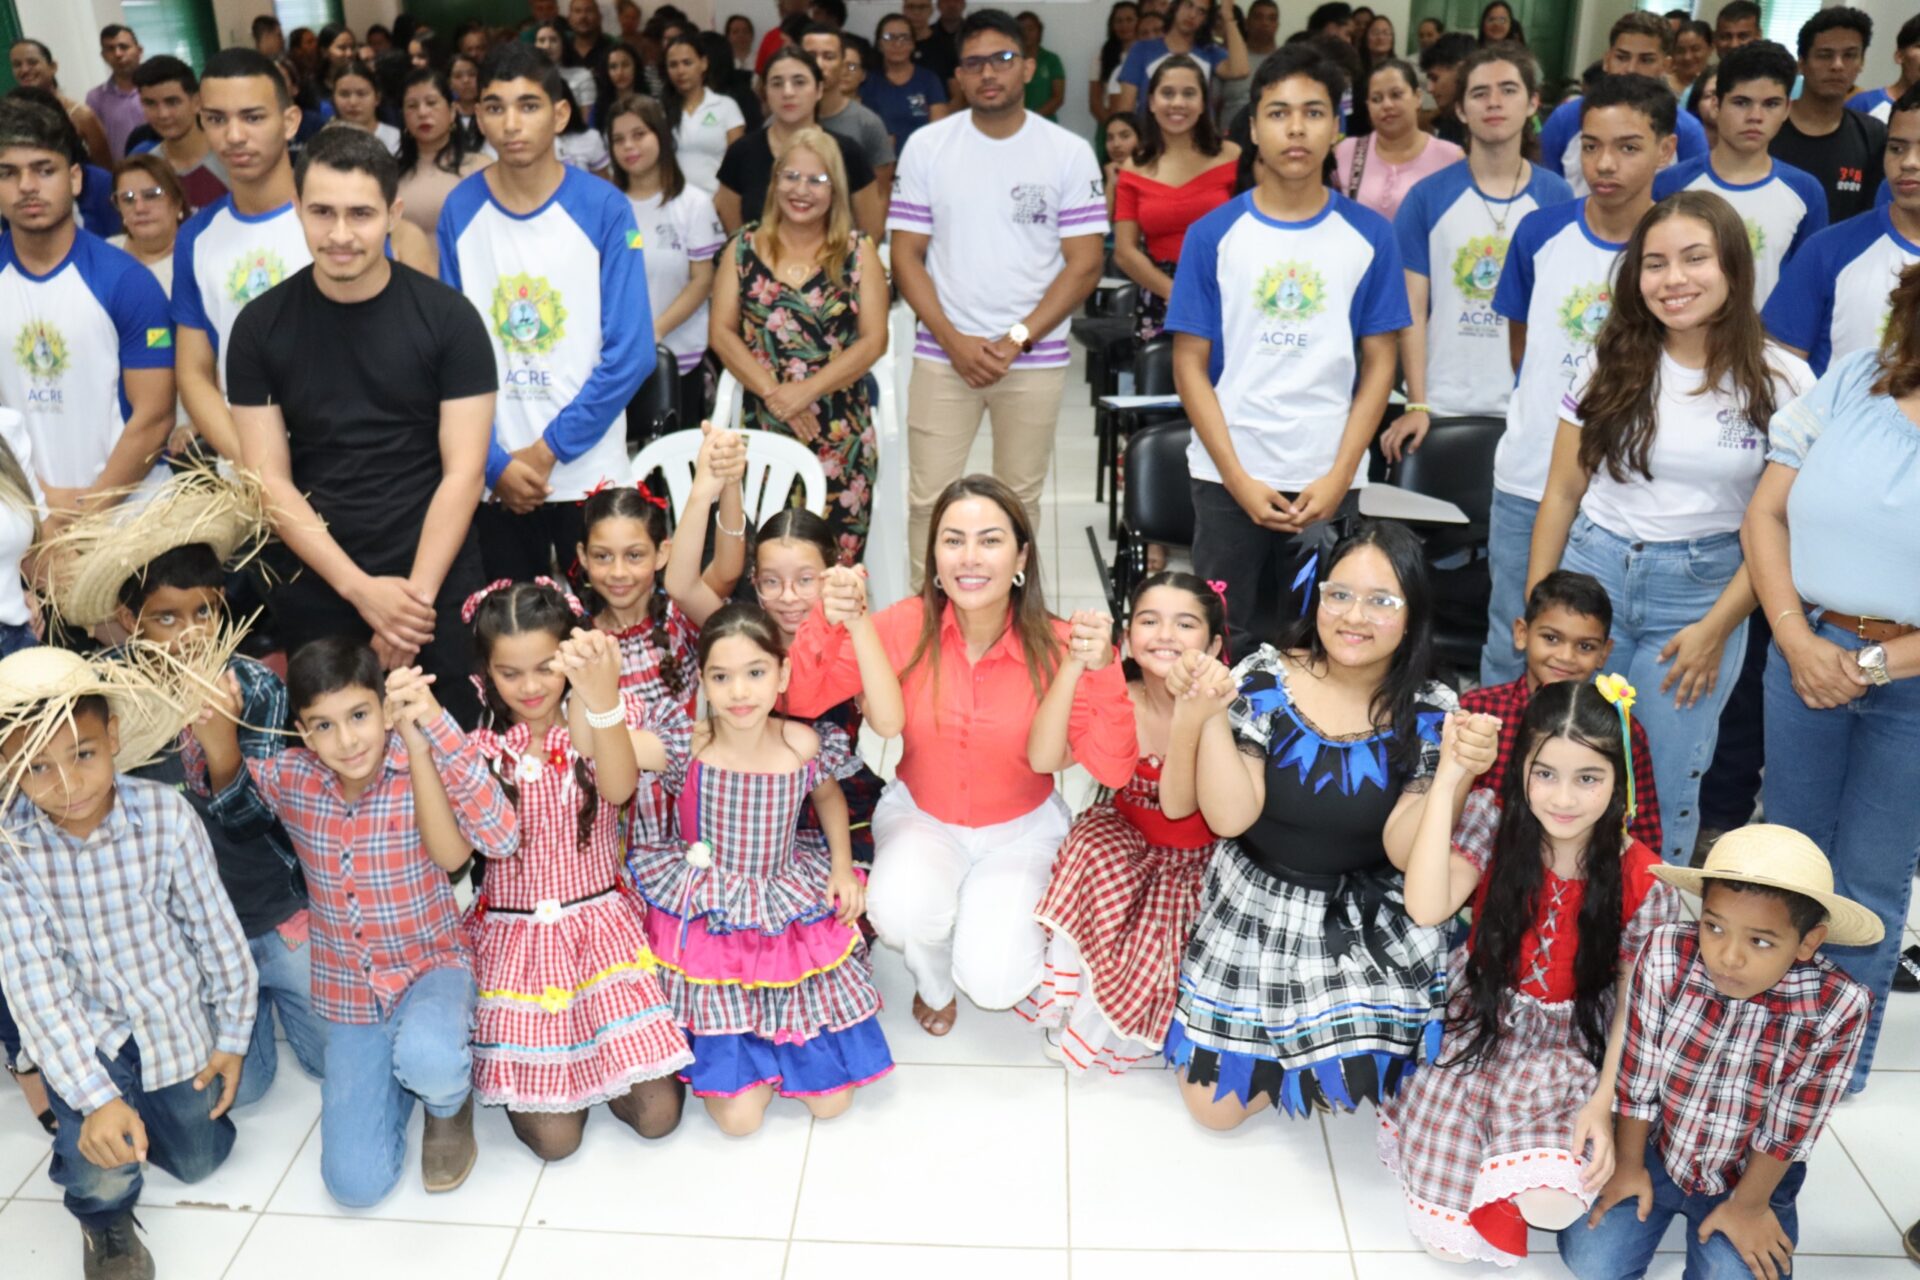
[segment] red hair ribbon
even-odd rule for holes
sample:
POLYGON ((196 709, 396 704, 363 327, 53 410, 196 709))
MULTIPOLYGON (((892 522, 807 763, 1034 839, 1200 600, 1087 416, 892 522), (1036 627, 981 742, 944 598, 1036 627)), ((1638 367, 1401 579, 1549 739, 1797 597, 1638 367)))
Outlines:
POLYGON ((1207 586, 1224 602, 1226 595, 1228 583, 1222 580, 1207 580, 1207 586))
MULTIPOLYGON (((645 483, 639 483, 631 486, 642 500, 664 511, 668 509, 668 503, 666 499, 653 494, 645 483)), ((602 492, 626 486, 621 485, 609 478, 604 478, 587 491, 582 500, 583 504, 602 492)))
MULTIPOLYGON (((501 578, 490 583, 466 598, 461 607, 461 618, 464 624, 471 624, 481 603, 488 597, 498 591, 510 588, 515 584, 512 579, 501 578)), ((586 609, 569 588, 546 575, 539 575, 531 580, 533 584, 551 589, 561 596, 570 612, 576 617, 586 617, 586 609)))
POLYGON ((667 510, 669 505, 666 498, 653 494, 648 486, 643 482, 635 485, 634 488, 641 499, 663 511, 667 510))

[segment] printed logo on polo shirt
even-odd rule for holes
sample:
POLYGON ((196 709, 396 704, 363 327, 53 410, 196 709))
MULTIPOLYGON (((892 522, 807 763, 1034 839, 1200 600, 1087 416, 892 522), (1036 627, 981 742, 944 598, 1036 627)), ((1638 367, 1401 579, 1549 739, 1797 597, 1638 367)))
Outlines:
POLYGON ((1507 238, 1495 235, 1470 238, 1457 252, 1453 262, 1453 281, 1465 298, 1486 303, 1491 300, 1499 280, 1508 246, 1507 238))
POLYGON ((717 114, 710 110, 705 113, 700 122, 701 127, 717 127, 718 123, 717 114))
POLYGON ((44 321, 30 321, 22 327, 14 345, 12 354, 34 385, 28 390, 27 399, 31 405, 42 406, 59 403, 62 394, 52 385, 58 382, 69 364, 69 353, 64 338, 54 326, 44 321))
POLYGON ((1766 437, 1757 431, 1748 417, 1738 409, 1728 408, 1719 411, 1716 415, 1718 430, 1716 443, 1718 447, 1737 450, 1755 450, 1762 447, 1766 437))
POLYGON ((1267 269, 1254 287, 1255 302, 1262 314, 1270 320, 1283 323, 1304 323, 1320 313, 1325 308, 1325 287, 1321 275, 1307 264, 1283 260, 1267 269))
POLYGON ((1010 193, 1013 204, 1013 221, 1022 224, 1045 225, 1051 221, 1048 201, 1049 189, 1043 184, 1018 184, 1013 187, 1010 193))
POLYGON ((244 305, 282 282, 286 274, 285 265, 279 255, 268 249, 262 249, 242 256, 231 269, 226 280, 227 294, 232 301, 244 305))
POLYGON ((1559 308, 1558 319, 1566 335, 1575 343, 1592 345, 1612 308, 1611 286, 1605 282, 1577 287, 1568 293, 1559 308))
POLYGON ((491 312, 493 324, 508 353, 526 356, 548 354, 564 335, 566 313, 559 296, 544 278, 525 275, 504 276, 496 286, 491 312))

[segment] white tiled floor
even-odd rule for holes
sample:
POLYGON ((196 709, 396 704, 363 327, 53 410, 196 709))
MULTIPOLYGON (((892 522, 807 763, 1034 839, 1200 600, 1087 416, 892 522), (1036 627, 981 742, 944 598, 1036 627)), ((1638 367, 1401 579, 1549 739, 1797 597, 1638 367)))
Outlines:
MULTIPOLYGON (((240 1137, 230 1164, 194 1188, 152 1173, 140 1213, 164 1280, 543 1280, 644 1275, 743 1280, 832 1280, 852 1276, 909 1276, 921 1280, 1157 1280, 1174 1272, 1297 1280, 1412 1280, 1463 1275, 1416 1252, 1400 1221, 1395 1189, 1374 1158, 1370 1115, 1285 1123, 1265 1118, 1230 1136, 1204 1132, 1187 1120, 1167 1072, 1146 1067, 1123 1079, 1069 1083, 1018 1017, 964 1008, 953 1035, 934 1041, 909 1018, 910 986, 896 954, 876 954, 885 1029, 900 1065, 838 1121, 814 1124, 797 1103, 777 1104, 764 1131, 744 1141, 722 1137, 695 1104, 673 1136, 649 1145, 597 1115, 575 1157, 544 1167, 513 1140, 501 1112, 482 1112, 480 1165, 461 1192, 429 1198, 412 1175, 384 1205, 358 1213, 330 1203, 318 1181, 318 1090, 287 1063, 267 1100, 239 1114, 240 1137)), ((1802 1204, 1803 1246, 1794 1274, 1814 1280, 1911 1280, 1898 1233, 1920 1214, 1920 996, 1894 995, 1871 1089, 1840 1109, 1816 1153, 1802 1204)), ((45 1172, 45 1141, 10 1091, 0 1087, 0 1279, 78 1280, 81 1241, 45 1172)), ((1104 607, 1082 527, 1105 517, 1093 504, 1090 412, 1073 406, 1065 413, 1041 550, 1054 608, 1104 607)), ((1560 1276, 1549 1239, 1536 1236, 1535 1260, 1513 1275, 1560 1276)), ((1669 1252, 1653 1269, 1655 1280, 1680 1280, 1680 1256, 1669 1252)))

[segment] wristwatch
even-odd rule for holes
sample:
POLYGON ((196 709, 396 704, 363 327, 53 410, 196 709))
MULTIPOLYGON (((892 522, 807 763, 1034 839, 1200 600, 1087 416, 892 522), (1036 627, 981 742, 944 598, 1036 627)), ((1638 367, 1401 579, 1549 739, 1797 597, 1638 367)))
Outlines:
POLYGON ((1031 353, 1033 346, 1030 331, 1024 323, 1014 323, 1007 335, 1008 339, 1018 346, 1023 353, 1031 353))
POLYGON ((1875 685, 1884 686, 1891 683, 1891 678, 1887 670, 1885 647, 1880 644, 1871 644, 1857 651, 1854 656, 1857 664, 1875 685))

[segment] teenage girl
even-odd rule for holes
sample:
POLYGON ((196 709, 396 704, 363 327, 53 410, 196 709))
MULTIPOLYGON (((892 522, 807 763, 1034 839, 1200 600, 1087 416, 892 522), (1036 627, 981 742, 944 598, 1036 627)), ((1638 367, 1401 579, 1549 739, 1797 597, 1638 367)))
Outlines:
MULTIPOLYGON (((1221 654, 1225 627, 1223 598, 1205 582, 1187 573, 1166 571, 1143 580, 1131 600, 1127 637, 1129 686, 1140 755, 1132 779, 1111 798, 1084 811, 1070 828, 1035 916, 1050 932, 1045 979, 1017 1011, 1047 1028, 1049 1042, 1068 1071, 1119 1073, 1160 1051, 1173 1012, 1180 961, 1193 925, 1214 836, 1198 812, 1191 756, 1169 759, 1168 748, 1175 720, 1204 717, 1204 703, 1173 698, 1166 678, 1185 653, 1221 654)), ((1111 647, 1094 645, 1084 667, 1074 651, 1041 701, 1028 738, 1029 763, 1037 773, 1057 773, 1069 764, 1068 728, 1079 672, 1111 660, 1111 647)))
MULTIPOLYGON (((1527 1226, 1559 1231, 1583 1215, 1614 1169, 1612 1102, 1625 1029, 1625 987, 1639 949, 1652 929, 1678 917, 1678 897, 1651 874, 1659 855, 1626 832, 1635 805, 1626 749, 1631 692, 1617 676, 1601 678, 1612 695, 1574 680, 1542 687, 1527 708, 1517 751, 1498 789, 1475 789, 1451 832, 1447 805, 1426 805, 1405 872, 1406 911, 1419 925, 1443 925, 1471 900, 1474 929, 1451 959, 1445 1042, 1438 1056, 1385 1105, 1378 1139, 1382 1160, 1400 1177, 1412 1233, 1429 1251, 1450 1260, 1515 1264, 1527 1255, 1527 1226)), ((1463 719, 1486 731, 1493 717, 1453 717, 1445 725, 1432 794, 1439 796, 1474 771, 1458 750, 1463 719)))
MULTIPOLYGON (((691 763, 683 777, 667 779, 676 796, 679 838, 635 851, 634 879, 648 902, 647 930, 673 1010, 694 1048, 694 1063, 682 1074, 724 1133, 740 1137, 757 1130, 775 1094, 800 1098, 817 1119, 838 1116, 852 1103, 853 1090, 891 1071, 892 1059, 877 1020, 879 1000, 856 923, 865 905, 865 880, 853 869, 845 802, 835 778, 854 763, 845 737, 787 719, 774 709, 790 675, 783 644, 771 618, 757 605, 732 603, 709 618, 698 645, 698 669, 709 712, 694 729, 691 763), (825 831, 799 832, 800 815, 810 799, 825 831)), ((869 689, 870 698, 899 700, 897 680, 891 689, 869 689)))

